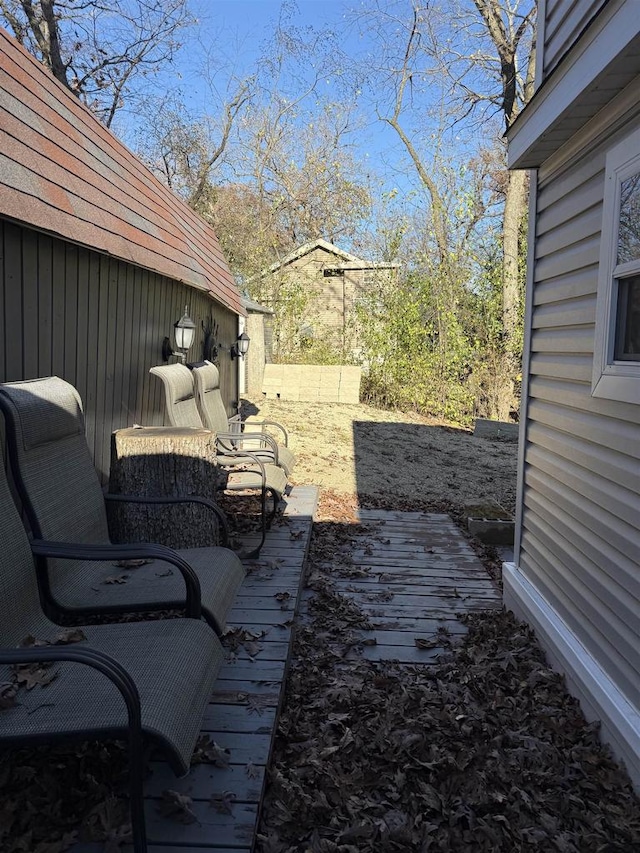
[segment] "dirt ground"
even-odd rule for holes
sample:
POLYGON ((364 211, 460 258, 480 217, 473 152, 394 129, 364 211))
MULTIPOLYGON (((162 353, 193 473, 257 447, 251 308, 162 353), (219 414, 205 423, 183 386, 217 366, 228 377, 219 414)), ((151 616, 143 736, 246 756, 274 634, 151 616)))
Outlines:
POLYGON ((243 411, 254 413, 257 419, 271 419, 283 423, 289 431, 289 444, 298 458, 292 481, 298 484, 314 484, 341 495, 357 495, 359 499, 376 498, 392 509, 410 500, 436 507, 461 507, 466 503, 497 501, 512 515, 515 508, 517 442, 475 437, 472 432, 415 414, 384 411, 367 405, 317 404, 255 399, 244 403, 243 411))

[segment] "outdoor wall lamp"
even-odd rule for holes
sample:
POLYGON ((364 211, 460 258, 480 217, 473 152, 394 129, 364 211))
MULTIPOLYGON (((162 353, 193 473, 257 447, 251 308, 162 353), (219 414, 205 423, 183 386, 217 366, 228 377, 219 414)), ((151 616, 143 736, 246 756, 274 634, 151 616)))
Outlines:
POLYGON ((249 336, 243 331, 238 337, 235 343, 231 346, 230 351, 231 358, 232 360, 239 357, 244 358, 248 350, 250 342, 249 336))
POLYGON ((167 362, 171 356, 177 357, 182 363, 186 363, 186 355, 193 342, 196 327, 194 322, 188 315, 188 306, 185 306, 185 310, 184 314, 174 325, 174 338, 177 351, 173 351, 169 337, 164 338, 162 346, 162 355, 163 361, 167 362))

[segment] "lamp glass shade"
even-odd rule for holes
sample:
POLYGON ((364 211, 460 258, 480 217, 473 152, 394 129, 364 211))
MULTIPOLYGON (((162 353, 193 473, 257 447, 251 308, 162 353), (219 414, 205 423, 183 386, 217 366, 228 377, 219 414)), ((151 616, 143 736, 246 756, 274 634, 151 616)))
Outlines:
POLYGON ((185 314, 174 324, 174 334, 176 347, 181 350, 185 351, 189 349, 192 345, 195 333, 195 322, 187 315, 187 306, 185 306, 185 314))
POLYGON ((249 336, 244 332, 238 336, 236 346, 237 346, 237 350, 240 356, 245 356, 249 348, 250 340, 249 336))

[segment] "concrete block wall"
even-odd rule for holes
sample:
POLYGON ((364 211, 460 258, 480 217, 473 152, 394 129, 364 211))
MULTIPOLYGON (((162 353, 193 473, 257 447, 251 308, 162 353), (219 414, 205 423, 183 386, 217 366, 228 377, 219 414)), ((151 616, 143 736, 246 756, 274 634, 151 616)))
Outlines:
POLYGON ((298 365, 266 364, 262 388, 263 394, 266 398, 308 402, 333 402, 357 404, 359 399, 361 368, 347 365, 298 365))

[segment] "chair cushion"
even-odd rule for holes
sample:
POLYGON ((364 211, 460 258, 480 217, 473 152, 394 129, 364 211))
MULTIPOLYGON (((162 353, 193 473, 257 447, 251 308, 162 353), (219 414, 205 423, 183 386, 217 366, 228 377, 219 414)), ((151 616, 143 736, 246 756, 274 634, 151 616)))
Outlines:
MULTIPOLYGON (((123 665, 136 684, 141 700, 143 730, 165 750, 174 770, 181 774, 187 772, 206 706, 224 656, 220 642, 210 627, 203 622, 189 619, 168 619, 159 621, 89 626, 81 627, 88 640, 73 645, 91 647, 107 654, 123 665)), ((127 715, 123 699, 113 684, 104 676, 88 666, 65 662, 51 666, 59 674, 49 685, 19 692, 17 706, 2 711, 0 718, 0 739, 89 733, 96 737, 127 732, 127 715)), ((0 667, 0 681, 8 681, 10 676, 9 667, 0 667)), ((51 636, 37 636, 44 641, 63 630, 51 623, 51 636)), ((29 634, 29 626, 25 625, 25 634, 29 634)))
MULTIPOLYGON (((120 568, 113 563, 104 561, 57 561, 52 561, 50 574, 52 591, 55 598, 64 607, 79 609, 110 606, 136 608, 164 606, 168 608, 184 606, 185 588, 181 573, 176 567, 162 561, 153 561, 137 568, 120 568)), ((218 633, 223 633, 228 614, 233 605, 236 594, 245 576, 245 570, 238 556, 230 549, 218 547, 204 547, 183 550, 176 552, 189 563, 198 576, 201 588, 202 608, 218 633)))
POLYGON ((65 381, 56 376, 47 378, 2 385, 2 394, 13 403, 13 412, 22 446, 27 450, 71 436, 84 435, 84 420, 81 400, 77 391, 65 381))

